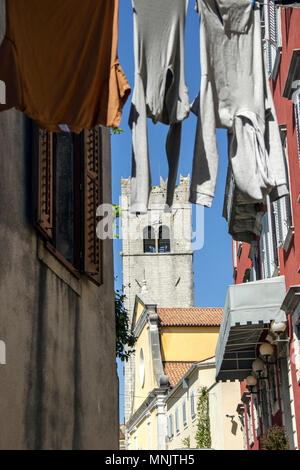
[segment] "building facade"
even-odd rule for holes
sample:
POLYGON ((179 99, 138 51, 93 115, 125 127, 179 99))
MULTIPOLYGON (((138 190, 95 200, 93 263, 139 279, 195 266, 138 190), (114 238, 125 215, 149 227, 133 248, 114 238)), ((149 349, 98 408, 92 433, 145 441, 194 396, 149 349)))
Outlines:
MULTIPOLYGON (((119 449, 118 385, 115 352, 115 335, 113 257, 112 240, 98 241, 96 237, 95 212, 99 202, 111 203, 110 140, 109 129, 98 129, 76 136, 69 134, 54 135, 44 132, 20 112, 12 110, 0 113, 0 213, 0 247, 1 251, 0 272, 1 279, 0 288, 0 449, 119 449), (79 184, 78 171, 82 164, 85 169, 80 172, 84 179, 79 184)), ((5 1, 0 0, 0 32, 1 40, 5 32, 5 1)))
POLYGON ((207 414, 209 415, 208 432, 211 438, 209 446, 215 449, 243 449, 243 435, 238 416, 234 411, 234 397, 239 398, 239 382, 220 384, 215 383, 215 368, 214 355, 219 333, 219 327, 222 316, 222 308, 160 308, 151 300, 149 292, 145 289, 136 298, 133 321, 133 330, 137 338, 136 346, 133 412, 126 424, 128 436, 128 450, 168 450, 190 448, 199 448, 196 439, 199 417, 197 406, 202 389, 206 389, 209 397, 207 405, 207 414))
MULTIPOLYGON (((235 286, 229 287, 226 303, 227 313, 225 317, 231 326, 227 331, 227 340, 218 343, 217 372, 221 380, 229 377, 241 379, 241 402, 238 406, 244 423, 248 449, 262 449, 264 435, 268 428, 275 425, 284 426, 291 449, 299 449, 300 441, 300 346, 299 324, 300 320, 300 198, 300 109, 299 105, 300 87, 300 39, 299 35, 300 13, 299 8, 284 8, 282 4, 292 3, 267 0, 262 9, 262 29, 265 40, 266 63, 278 120, 285 159, 289 194, 273 203, 267 197, 263 204, 256 204, 256 211, 251 220, 252 239, 248 242, 233 240, 233 275, 235 286), (250 315, 249 305, 253 312, 259 307, 261 314, 250 315), (246 333, 242 320, 251 325, 246 333), (235 312, 240 298, 240 315, 235 312), (233 358, 239 366, 234 366, 233 358), (245 380, 248 376, 248 388, 245 380), (243 297, 239 297, 243 289, 243 297)), ((229 228, 239 223, 239 215, 235 205, 234 182, 229 171, 224 209, 224 214, 228 220, 229 228)))
MULTIPOLYGON (((122 218, 122 234, 123 246, 121 255, 123 260, 123 279, 125 299, 125 307, 129 313, 131 324, 136 296, 140 293, 145 281, 152 298, 160 306, 192 307, 194 303, 193 258, 193 252, 191 247, 192 235, 192 217, 191 206, 189 202, 189 177, 185 178, 180 175, 180 184, 175 188, 174 203, 171 211, 165 210, 166 182, 161 179, 160 185, 152 188, 149 204, 148 214, 133 214, 129 213, 130 197, 130 179, 122 179, 121 185, 122 195, 121 204, 122 218)), ((133 355, 125 365, 125 423, 129 418, 132 412, 135 369, 135 359, 133 355)))
POLYGON ((166 398, 167 440, 166 449, 171 450, 189 448, 193 449, 198 448, 200 441, 208 444, 212 450, 244 450, 244 444, 243 427, 236 409, 235 403, 239 399, 240 391, 238 382, 217 383, 215 379, 216 373, 216 365, 213 357, 205 361, 192 365, 180 380, 171 389, 166 398), (199 424, 199 409, 201 405, 201 424, 199 424), (205 439, 200 439, 199 432, 201 436, 205 435, 205 439), (207 421, 205 424, 205 413, 207 413, 207 421))

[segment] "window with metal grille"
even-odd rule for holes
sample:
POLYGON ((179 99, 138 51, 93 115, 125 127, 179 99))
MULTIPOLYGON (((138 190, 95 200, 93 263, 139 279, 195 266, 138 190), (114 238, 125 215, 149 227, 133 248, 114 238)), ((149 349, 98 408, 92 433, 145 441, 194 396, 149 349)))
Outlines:
POLYGON ((96 235, 96 209, 102 202, 101 185, 101 177, 102 153, 105 147, 109 152, 109 131, 103 128, 84 131, 80 134, 46 132, 33 123, 33 208, 34 224, 44 238, 46 247, 76 276, 84 272, 93 282, 99 285, 101 281, 101 242, 96 235))

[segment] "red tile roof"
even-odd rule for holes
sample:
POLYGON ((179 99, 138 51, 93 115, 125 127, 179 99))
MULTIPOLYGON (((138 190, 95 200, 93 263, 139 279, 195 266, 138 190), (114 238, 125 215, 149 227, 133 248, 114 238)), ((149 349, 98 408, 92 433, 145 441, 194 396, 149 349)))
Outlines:
POLYGON ((165 374, 168 376, 170 384, 173 387, 178 383, 185 374, 195 362, 164 362, 164 366, 165 374))
POLYGON ((165 374, 168 376, 171 387, 174 387, 183 377, 191 367, 194 364, 199 364, 214 358, 214 356, 212 357, 204 359, 206 360, 198 361, 164 361, 163 364, 165 374))
POLYGON ((222 319, 223 312, 223 308, 207 307, 192 307, 188 308, 156 308, 161 321, 161 326, 220 326, 222 319))

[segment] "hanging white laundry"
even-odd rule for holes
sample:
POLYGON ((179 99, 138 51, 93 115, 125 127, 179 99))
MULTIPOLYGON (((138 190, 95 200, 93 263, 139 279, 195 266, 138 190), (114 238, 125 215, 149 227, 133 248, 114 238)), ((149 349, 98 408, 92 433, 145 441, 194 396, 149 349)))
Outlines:
POLYGON ((184 63, 184 37, 186 16, 188 0, 132 0, 134 16, 135 81, 129 123, 132 130, 132 159, 131 202, 130 211, 134 213, 139 212, 143 213, 147 212, 149 195, 151 188, 151 179, 148 149, 147 118, 151 118, 154 123, 161 122, 170 126, 166 144, 166 149, 169 167, 169 173, 166 203, 171 206, 176 182, 180 150, 181 134, 181 123, 189 114, 189 102, 188 91, 185 80, 184 63))
POLYGON ((258 8, 253 9, 253 0, 198 0, 200 24, 201 84, 199 97, 193 104, 192 109, 198 117, 190 198, 191 202, 197 203, 210 207, 214 196, 218 170, 218 153, 216 135, 216 128, 224 128, 229 130, 229 158, 236 184, 246 203, 262 202, 266 194, 270 194, 271 201, 287 194, 286 177, 283 154, 275 110, 265 71, 262 46, 260 18, 260 12, 258 8))

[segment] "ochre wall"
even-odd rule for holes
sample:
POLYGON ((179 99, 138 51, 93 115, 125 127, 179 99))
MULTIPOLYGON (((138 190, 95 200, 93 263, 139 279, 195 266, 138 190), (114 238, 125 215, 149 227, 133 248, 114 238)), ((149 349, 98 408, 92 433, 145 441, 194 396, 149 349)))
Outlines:
POLYGON ((214 356, 219 334, 219 327, 163 327, 161 331, 161 339, 162 361, 200 361, 214 356))

